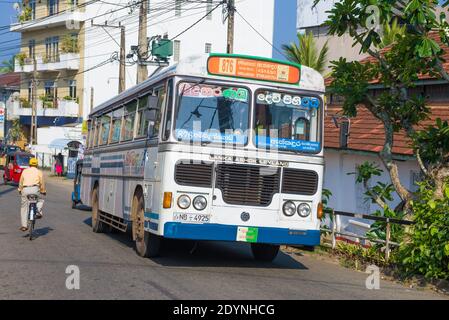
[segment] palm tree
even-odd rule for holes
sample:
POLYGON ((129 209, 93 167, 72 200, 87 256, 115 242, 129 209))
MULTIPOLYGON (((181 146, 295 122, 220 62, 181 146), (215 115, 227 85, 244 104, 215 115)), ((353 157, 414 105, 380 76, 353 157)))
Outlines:
POLYGON ((314 37, 311 32, 306 34, 297 33, 298 43, 299 41, 299 46, 295 43, 290 43, 290 45, 282 45, 282 48, 286 55, 289 61, 313 68, 322 74, 326 69, 327 57, 329 49, 327 41, 321 49, 322 50, 318 51, 314 37))
POLYGON ((4 73, 13 72, 14 70, 14 56, 9 59, 10 60, 5 60, 2 62, 2 66, 0 68, 0 74, 4 73))
POLYGON ((401 25, 399 24, 397 19, 392 19, 394 20, 390 24, 386 23, 383 28, 382 41, 381 43, 382 47, 386 47, 392 44, 397 40, 398 36, 402 36, 401 37, 405 34, 406 30, 406 26, 405 25, 401 25))

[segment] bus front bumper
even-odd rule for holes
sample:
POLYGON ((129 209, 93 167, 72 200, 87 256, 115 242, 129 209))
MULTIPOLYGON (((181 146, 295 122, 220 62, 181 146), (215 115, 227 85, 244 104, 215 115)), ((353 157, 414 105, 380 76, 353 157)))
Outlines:
POLYGON ((262 243, 284 245, 297 245, 316 246, 320 244, 320 230, 299 230, 280 228, 239 226, 216 224, 190 224, 174 222, 167 222, 164 226, 164 237, 178 239, 203 240, 226 241, 237 241, 255 243, 262 243))

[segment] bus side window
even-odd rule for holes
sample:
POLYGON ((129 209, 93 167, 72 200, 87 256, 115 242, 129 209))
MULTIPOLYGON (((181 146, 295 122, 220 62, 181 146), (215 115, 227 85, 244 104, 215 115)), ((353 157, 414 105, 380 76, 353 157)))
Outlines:
POLYGON ((102 116, 101 121, 101 145, 104 145, 108 143, 110 133, 111 119, 111 113, 109 113, 107 114, 102 116))
POLYGON ((119 142, 121 134, 122 122, 122 120, 124 112, 124 108, 122 107, 112 112, 112 126, 111 139, 111 143, 114 143, 119 142))
POLYGON ((91 120, 87 120, 87 127, 88 129, 86 141, 86 148, 90 148, 90 144, 92 133, 92 122, 91 120))
POLYGON ((137 104, 137 100, 134 100, 129 102, 125 105, 125 109, 124 122, 122 136, 122 141, 131 140, 133 139, 134 135, 134 129, 136 114, 137 104))
POLYGON ((100 124, 100 119, 98 118, 96 118, 95 123, 95 130, 94 139, 93 143, 94 141, 94 145, 96 148, 99 144, 99 140, 100 124))
POLYGON ((164 126, 164 130, 163 139, 164 141, 169 139, 171 130, 172 122, 173 99, 173 81, 171 78, 168 82, 167 91, 168 99, 164 99, 166 100, 165 107, 166 113, 164 126))

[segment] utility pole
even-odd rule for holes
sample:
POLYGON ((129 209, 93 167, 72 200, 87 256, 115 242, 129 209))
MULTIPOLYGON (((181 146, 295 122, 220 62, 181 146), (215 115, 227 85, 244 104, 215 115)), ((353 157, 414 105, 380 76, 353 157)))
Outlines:
POLYGON ((32 91, 32 109, 31 122, 30 143, 32 145, 36 144, 37 136, 37 64, 36 59, 37 58, 33 57, 33 70, 32 91))
POLYGON ((228 19, 227 36, 227 52, 228 54, 232 54, 234 50, 234 24, 235 18, 234 20, 235 8, 235 0, 227 0, 227 10, 228 14, 227 19, 228 19))
POLYGON ((126 88, 126 73, 125 66, 126 68, 125 62, 126 64, 125 57, 126 46, 125 35, 125 26, 122 26, 120 21, 118 25, 119 26, 110 25, 106 22, 103 24, 94 24, 92 20, 92 26, 102 27, 107 34, 119 45, 120 49, 119 64, 120 62, 119 69, 119 76, 118 93, 119 93, 123 92, 126 88), (120 28, 121 32, 120 39, 120 44, 116 41, 106 29, 107 27, 112 28, 120 28))
POLYGON ((125 52, 126 48, 125 37, 125 27, 121 26, 120 52, 119 63, 120 63, 119 70, 119 86, 118 91, 119 93, 123 92, 126 88, 126 82, 125 78, 126 74, 125 67, 125 57, 126 53, 125 52))
MULTIPOLYGON (((146 59, 148 57, 148 53, 147 24, 147 19, 148 1, 144 0, 140 4, 139 21, 138 46, 138 56, 140 61, 140 58, 146 59)), ((147 66, 138 62, 137 69, 137 84, 141 83, 148 78, 148 71, 147 66)))
POLYGON ((90 100, 90 111, 91 113, 93 109, 94 99, 94 87, 91 87, 90 100))

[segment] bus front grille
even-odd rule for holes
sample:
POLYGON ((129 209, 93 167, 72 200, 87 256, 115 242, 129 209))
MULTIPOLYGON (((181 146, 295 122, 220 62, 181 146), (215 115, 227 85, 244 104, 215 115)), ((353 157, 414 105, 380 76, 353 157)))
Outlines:
POLYGON ((282 193, 287 194, 305 195, 310 196, 315 195, 317 191, 318 183, 318 175, 315 171, 286 168, 285 167, 283 174, 282 193))
POLYGON ((229 204, 237 205, 266 206, 270 205, 274 194, 279 193, 280 177, 280 168, 265 167, 249 165, 225 164, 218 164, 216 168, 216 186, 222 193, 223 201, 229 204))
POLYGON ((212 186, 213 163, 192 163, 188 161, 177 163, 175 167, 175 182, 180 185, 190 186, 197 187, 204 187, 211 188, 212 186))

